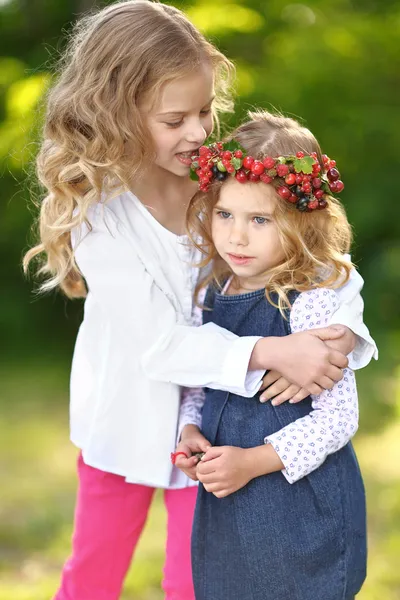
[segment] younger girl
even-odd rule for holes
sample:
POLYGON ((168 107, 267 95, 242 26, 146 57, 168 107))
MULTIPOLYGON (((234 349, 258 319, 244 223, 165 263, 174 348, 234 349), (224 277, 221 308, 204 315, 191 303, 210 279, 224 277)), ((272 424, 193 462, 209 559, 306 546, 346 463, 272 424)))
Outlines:
MULTIPOLYGON (((340 379, 347 361, 340 351, 330 349, 316 336, 305 331, 280 344, 279 338, 239 337, 218 326, 191 327, 192 295, 198 276, 195 252, 185 242, 185 213, 196 186, 189 178, 190 158, 212 131, 215 113, 231 108, 229 89, 233 65, 194 28, 179 10, 161 3, 138 0, 114 4, 78 22, 56 84, 49 94, 43 142, 38 161, 38 173, 47 193, 41 205, 40 226, 41 244, 29 252, 25 262, 44 251, 46 258, 41 272, 50 277, 43 289, 59 286, 70 297, 86 296, 84 316, 75 347, 71 378, 71 440, 81 450, 78 461, 79 488, 76 508, 72 555, 64 568, 57 600, 117 600, 156 488, 163 487, 168 516, 167 553, 163 584, 168 600, 193 600, 190 560, 190 535, 196 492, 191 481, 171 465, 168 457, 176 442, 181 385, 205 385, 251 397, 259 389, 265 369, 278 367, 287 379, 311 391, 320 391, 340 379)), ((361 281, 356 275, 341 291, 341 307, 332 322, 348 325, 366 340, 359 348, 358 366, 366 364, 374 351, 362 322, 361 281)), ((327 338, 342 335, 324 328, 318 335, 327 338)), ((199 451, 208 445, 201 439, 199 451)))
MULTIPOLYGON (((196 474, 201 483, 195 515, 192 548, 196 600, 289 600, 351 600, 359 590, 365 577, 366 559, 365 490, 350 439, 357 430, 358 418, 357 394, 353 372, 346 368, 344 379, 330 389, 299 404, 277 406, 259 401, 259 394, 249 400, 239 394, 206 389, 201 428, 206 439, 213 445, 198 464, 196 474)), ((203 237, 204 264, 215 261, 204 302, 203 321, 222 326, 239 335, 281 336, 326 324, 339 303, 335 289, 348 279, 351 265, 342 254, 350 250, 351 232, 344 210, 332 193, 344 188, 334 162, 322 154, 314 136, 294 120, 265 113, 251 114, 251 120, 238 128, 230 145, 202 149, 203 161, 194 160, 202 191, 191 202, 188 217, 190 231, 203 237)), ((179 455, 176 463, 187 469, 195 460, 179 455)), ((188 393, 182 408, 183 417, 193 406, 188 393)), ((182 443, 177 450, 187 454, 193 449, 182 443)))

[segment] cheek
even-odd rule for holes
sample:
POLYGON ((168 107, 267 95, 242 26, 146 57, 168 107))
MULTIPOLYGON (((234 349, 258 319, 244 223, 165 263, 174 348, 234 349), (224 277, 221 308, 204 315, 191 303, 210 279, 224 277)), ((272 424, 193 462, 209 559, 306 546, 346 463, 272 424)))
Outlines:
POLYGON ((208 137, 212 132, 214 128, 214 120, 212 114, 210 113, 204 124, 204 128, 208 137))

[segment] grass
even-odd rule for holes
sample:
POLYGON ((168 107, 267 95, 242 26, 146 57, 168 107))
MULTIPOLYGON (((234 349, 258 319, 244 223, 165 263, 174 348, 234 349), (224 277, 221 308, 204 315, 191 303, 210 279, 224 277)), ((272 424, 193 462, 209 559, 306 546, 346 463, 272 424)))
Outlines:
MULTIPOLYGON (((0 600, 45 600, 51 598, 58 585, 61 566, 69 553, 76 481, 75 476, 76 449, 70 444, 68 436, 68 366, 51 364, 47 369, 22 364, 5 368, 0 373, 2 384, 0 403, 0 472, 2 483, 2 500, 0 514, 0 600)), ((400 465, 400 419, 391 419, 375 433, 358 433, 356 446, 366 483, 368 498, 369 538, 369 565, 367 582, 358 598, 362 600, 394 600, 400 597, 400 573, 398 567, 400 552, 400 465)), ((122 598, 140 600, 161 600, 163 596, 160 586, 165 538, 165 515, 161 495, 157 495, 143 536, 127 578, 122 598)))

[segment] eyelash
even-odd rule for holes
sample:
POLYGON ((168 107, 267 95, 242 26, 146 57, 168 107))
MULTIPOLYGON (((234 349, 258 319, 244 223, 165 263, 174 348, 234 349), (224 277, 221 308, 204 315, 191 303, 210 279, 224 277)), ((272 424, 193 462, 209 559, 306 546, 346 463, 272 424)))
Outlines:
MULTIPOLYGON (((253 216, 253 221, 258 225, 265 225, 267 224, 271 221, 266 217, 255 216, 254 218, 253 216), (262 222, 257 221, 259 218, 262 222)), ((226 220, 231 216, 231 213, 224 211, 217 211, 217 215, 221 217, 221 219, 226 220)))
MULTIPOLYGON (((179 122, 171 123, 166 122, 165 124, 169 127, 172 128, 178 128, 183 123, 183 119, 182 118, 179 122)), ((206 116, 207 115, 211 112, 211 109, 206 109, 208 110, 201 111, 200 115, 201 114, 206 116)))

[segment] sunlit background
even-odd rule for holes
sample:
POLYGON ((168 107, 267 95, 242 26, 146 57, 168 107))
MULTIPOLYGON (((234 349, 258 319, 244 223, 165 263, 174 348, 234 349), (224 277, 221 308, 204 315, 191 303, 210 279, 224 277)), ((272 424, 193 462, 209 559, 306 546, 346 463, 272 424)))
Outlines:
MULTIPOLYGON (((360 600, 394 600, 400 598, 400 309, 399 176, 400 2, 396 0, 311 0, 305 3, 281 0, 245 1, 206 0, 197 2, 175 2, 238 66, 238 99, 236 116, 228 118, 227 125, 232 127, 251 107, 275 108, 303 118, 317 136, 324 150, 336 159, 347 188, 341 196, 356 234, 353 256, 365 280, 365 319, 380 346, 380 360, 358 374, 362 423, 355 442, 367 486, 369 519, 369 566, 367 582, 359 596, 360 600)), ((32 283, 24 281, 20 266, 22 252, 27 247, 32 219, 32 199, 38 193, 32 175, 40 118, 40 99, 53 74, 56 60, 72 22, 97 2, 80 0, 0 0, 0 155, 2 180, 0 190, 0 250, 1 262, 0 329, 1 334, 0 435, 1 453, 0 600, 47 600, 57 587, 61 565, 69 552, 75 489, 75 450, 68 441, 68 379, 71 354, 82 311, 81 302, 69 302, 56 294, 38 300, 32 293, 32 283)), ((123 599, 158 600, 163 556, 165 517, 161 497, 157 500, 125 587, 123 599)))

